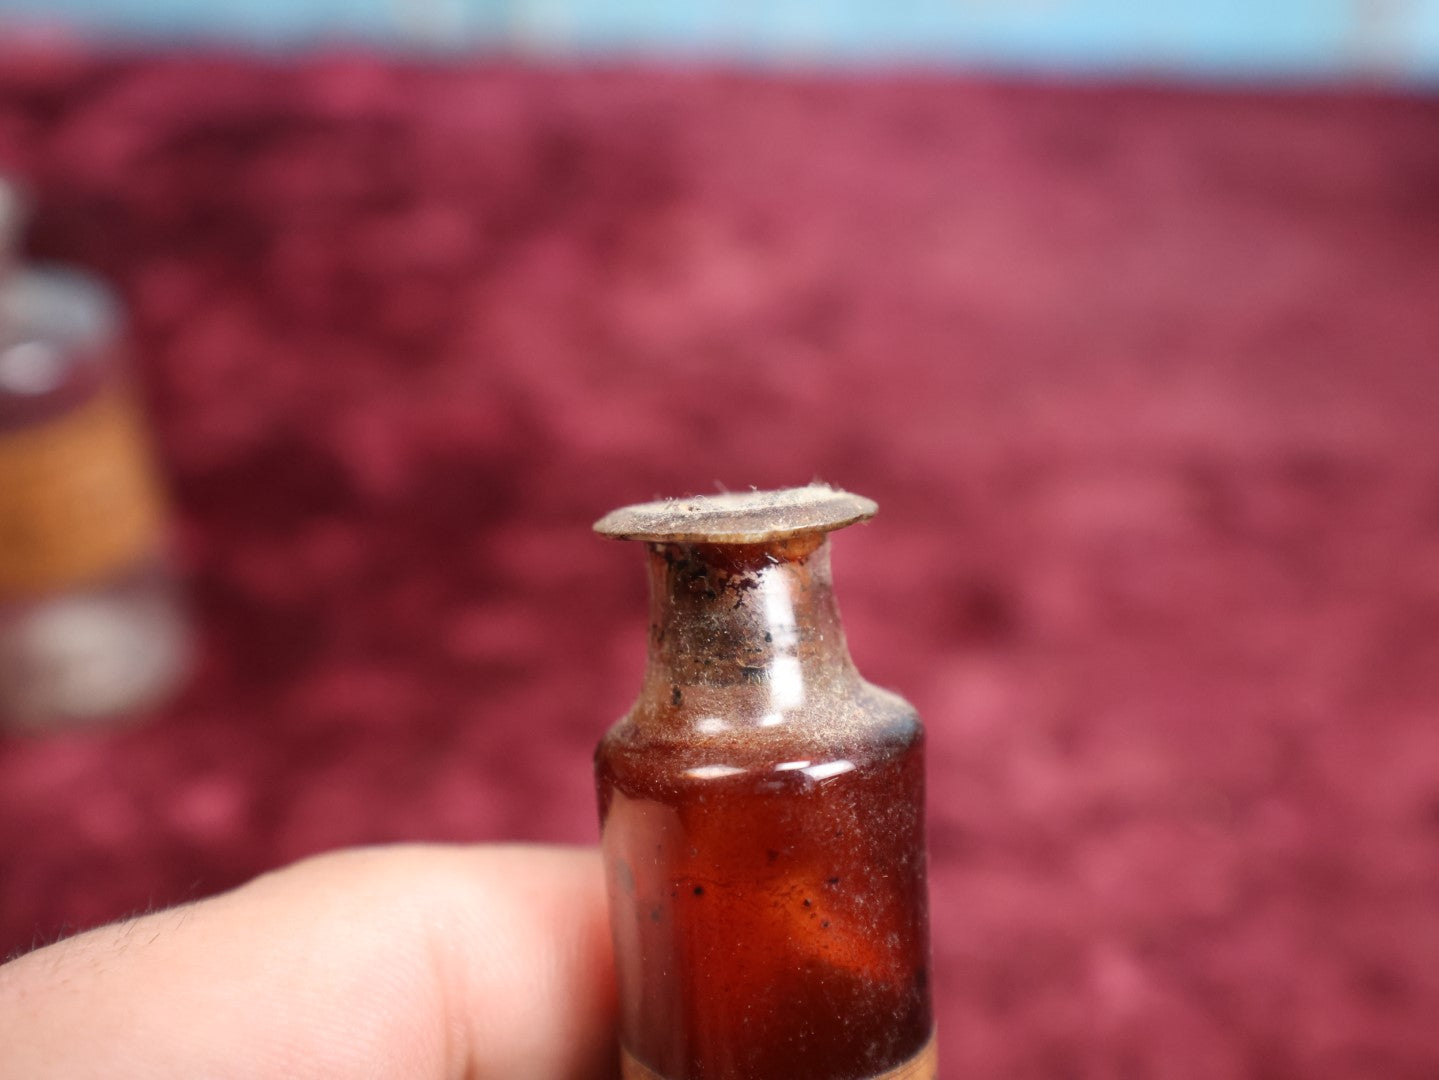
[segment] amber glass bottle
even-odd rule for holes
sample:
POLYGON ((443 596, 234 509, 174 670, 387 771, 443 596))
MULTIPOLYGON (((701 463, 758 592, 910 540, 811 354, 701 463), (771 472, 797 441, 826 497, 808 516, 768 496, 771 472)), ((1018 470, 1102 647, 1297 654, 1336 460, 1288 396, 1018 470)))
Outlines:
POLYGON ((176 686, 189 664, 190 629, 169 553, 166 503, 136 394, 125 362, 122 311, 106 287, 76 272, 24 264, 6 246, 18 227, 22 201, 0 177, 0 729, 38 732, 119 721, 139 715, 176 686))
POLYGON ((639 699, 598 746, 596 767, 620 994, 623 1076, 651 1080, 932 1080, 937 1075, 928 974, 929 954, 924 838, 922 726, 907 702, 862 680, 850 658, 831 588, 827 532, 873 515, 874 503, 824 486, 645 504, 614 512, 595 526, 602 534, 648 543, 651 596, 649 658, 639 699))

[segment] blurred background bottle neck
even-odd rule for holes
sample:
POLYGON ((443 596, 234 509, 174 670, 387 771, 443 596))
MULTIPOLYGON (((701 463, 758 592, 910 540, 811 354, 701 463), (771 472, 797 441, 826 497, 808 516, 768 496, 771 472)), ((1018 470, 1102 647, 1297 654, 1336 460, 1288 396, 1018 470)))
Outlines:
POLYGON ((17 185, 0 174, 0 284, 17 263, 21 231, 25 222, 25 201, 17 185))

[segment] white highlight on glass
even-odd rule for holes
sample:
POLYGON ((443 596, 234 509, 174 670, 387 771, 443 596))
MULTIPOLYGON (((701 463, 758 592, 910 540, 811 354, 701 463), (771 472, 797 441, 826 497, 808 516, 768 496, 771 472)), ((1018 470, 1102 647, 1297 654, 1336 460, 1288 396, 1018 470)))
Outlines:
POLYGON ((771 706, 776 709, 786 709, 801 705, 804 700, 804 690, 803 675, 798 657, 776 657, 772 662, 770 672, 771 706))
POLYGON ((836 761, 808 767, 803 770, 805 775, 817 781, 825 780, 852 771, 856 768, 853 762, 845 760, 836 761))
POLYGON ((717 764, 696 767, 686 770, 685 775, 692 778, 704 780, 717 779, 744 773, 745 769, 731 765, 717 764))
POLYGON ((799 639, 788 581, 780 575, 771 574, 764 577, 762 588, 765 619, 776 654, 771 662, 769 683, 771 708, 778 711, 797 706, 804 702, 803 675, 798 658, 791 654, 799 639))

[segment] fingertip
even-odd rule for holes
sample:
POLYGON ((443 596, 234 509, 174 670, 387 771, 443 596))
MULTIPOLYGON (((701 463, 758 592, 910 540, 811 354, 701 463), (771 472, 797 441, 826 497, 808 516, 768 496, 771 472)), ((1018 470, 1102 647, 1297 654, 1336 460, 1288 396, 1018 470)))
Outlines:
POLYGON ((262 877, 228 894, 97 931, 43 950, 0 977, 0 995, 25 1003, 24 1025, 0 1023, 8 1064, 23 1070, 0 1076, 57 1077, 187 1075, 355 1078, 500 1076, 555 1080, 614 1075, 614 986, 600 862, 594 850, 523 846, 477 847, 405 846, 324 854, 262 877))
POLYGON ((469 880, 447 910, 449 922, 431 922, 431 943, 445 989, 446 1014, 467 1024, 459 1057, 465 1059, 460 1074, 570 1078, 612 1075, 615 1058, 615 985, 601 863, 594 849, 518 846, 472 848, 464 854, 469 880))
POLYGON ((277 885, 313 894, 316 880, 328 882, 323 891, 351 893, 366 910, 385 913, 387 932, 406 942, 410 961, 422 964, 437 996, 429 1017, 413 1017, 414 1026, 432 1032, 414 1039, 441 1039, 450 1075, 572 1078, 614 1075, 615 1047, 615 986, 600 854, 591 848, 514 844, 461 847, 411 846, 351 850, 319 856, 276 876, 277 885))

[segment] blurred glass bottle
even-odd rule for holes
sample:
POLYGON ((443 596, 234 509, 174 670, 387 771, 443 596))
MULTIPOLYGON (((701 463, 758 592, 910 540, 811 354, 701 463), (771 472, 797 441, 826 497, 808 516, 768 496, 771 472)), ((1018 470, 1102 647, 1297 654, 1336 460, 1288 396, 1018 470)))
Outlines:
POLYGON ((14 188, 0 178, 0 727, 40 730, 97 723, 129 714, 157 701, 176 685, 187 665, 190 634, 165 545, 165 505, 138 408, 121 361, 121 315, 112 297, 98 283, 73 272, 24 266, 14 254, 23 205, 14 188))

